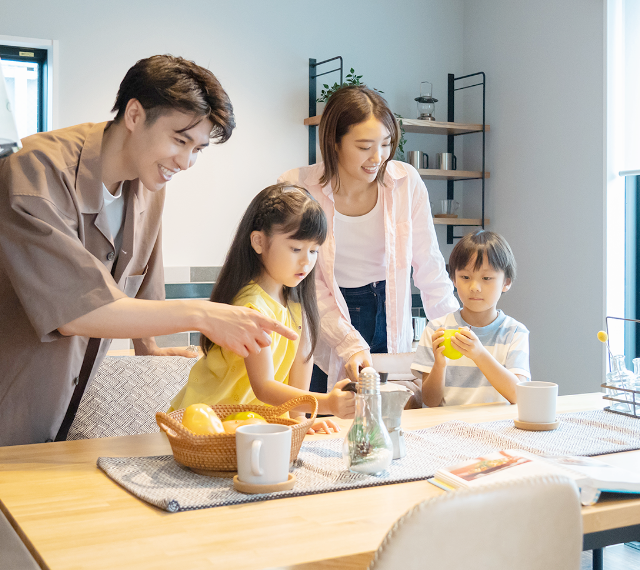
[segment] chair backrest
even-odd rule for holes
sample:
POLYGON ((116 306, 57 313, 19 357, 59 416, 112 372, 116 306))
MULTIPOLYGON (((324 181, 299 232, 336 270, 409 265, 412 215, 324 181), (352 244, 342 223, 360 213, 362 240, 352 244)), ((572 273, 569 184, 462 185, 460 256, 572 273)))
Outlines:
POLYGON ((179 356, 127 356, 123 357, 105 357, 98 370, 82 397, 76 416, 67 436, 68 440, 121 436, 158 432, 158 427, 155 418, 156 411, 166 411, 169 407, 170 401, 184 385, 187 381, 191 367, 195 364, 198 358, 186 358, 179 356))
POLYGON ((369 570, 415 570, 419 569, 452 570, 514 569, 521 570, 579 570, 582 549, 582 521, 578 492, 574 482, 567 478, 558 476, 543 476, 497 483, 471 489, 457 490, 425 501, 410 510, 397 521, 381 544, 370 566, 369 570))

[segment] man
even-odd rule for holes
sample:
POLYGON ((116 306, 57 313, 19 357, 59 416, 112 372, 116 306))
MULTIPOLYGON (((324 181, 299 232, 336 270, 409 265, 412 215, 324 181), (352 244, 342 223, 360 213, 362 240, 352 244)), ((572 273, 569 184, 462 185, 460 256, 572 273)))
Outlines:
POLYGON ((222 144, 230 137, 235 124, 231 101, 212 73, 188 61, 170 56, 152 56, 133 65, 121 83, 114 108, 114 122, 81 125, 25 138, 22 151, 0 160, 0 445, 13 445, 65 439, 85 387, 105 355, 112 338, 133 338, 136 354, 161 355, 169 352, 158 348, 152 336, 191 330, 198 330, 214 342, 245 357, 269 345, 271 330, 295 339, 295 333, 249 309, 201 301, 165 301, 161 241, 161 219, 166 182, 194 164, 198 153, 208 146, 210 139, 222 144))

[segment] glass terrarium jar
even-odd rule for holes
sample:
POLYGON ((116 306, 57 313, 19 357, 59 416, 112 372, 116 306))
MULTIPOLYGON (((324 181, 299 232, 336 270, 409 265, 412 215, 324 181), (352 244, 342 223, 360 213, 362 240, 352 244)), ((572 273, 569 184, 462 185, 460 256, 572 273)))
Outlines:
POLYGON ((432 97, 432 84, 429 82, 422 82, 421 84, 420 97, 414 98, 417 103, 418 119, 423 120, 435 121, 434 111, 435 113, 435 104, 438 100, 432 97))
POLYGON ((352 472, 368 474, 376 474, 388 468, 391 463, 393 455, 393 447, 391 439, 382 417, 380 387, 380 377, 373 368, 365 368, 360 372, 356 398, 356 414, 352 425, 344 441, 342 454, 346 465, 352 472))

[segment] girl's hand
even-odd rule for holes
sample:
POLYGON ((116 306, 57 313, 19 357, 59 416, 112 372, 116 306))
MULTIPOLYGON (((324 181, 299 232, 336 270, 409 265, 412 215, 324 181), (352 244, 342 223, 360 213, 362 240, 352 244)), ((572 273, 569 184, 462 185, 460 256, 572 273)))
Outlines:
POLYGON ((477 336, 469 327, 464 327, 451 338, 451 346, 475 362, 478 358, 487 352, 477 336))
POLYGON ((343 379, 342 381, 338 382, 328 396, 328 402, 331 413, 336 416, 343 419, 351 419, 355 417, 355 394, 350 391, 343 392, 342 389, 351 379, 343 379))
POLYGON ((434 366, 439 366, 447 368, 446 358, 443 354, 445 347, 443 343, 444 339, 444 330, 446 330, 442 327, 433 332, 432 339, 432 346, 434 357, 434 366))
POLYGON ((340 427, 334 421, 329 418, 324 419, 317 419, 315 422, 307 432, 308 435, 325 432, 325 434, 336 433, 340 431, 340 427))
POLYGON ((372 366, 372 359, 369 350, 362 350, 351 356, 345 365, 346 371, 349 379, 356 382, 358 381, 359 371, 363 368, 372 366))

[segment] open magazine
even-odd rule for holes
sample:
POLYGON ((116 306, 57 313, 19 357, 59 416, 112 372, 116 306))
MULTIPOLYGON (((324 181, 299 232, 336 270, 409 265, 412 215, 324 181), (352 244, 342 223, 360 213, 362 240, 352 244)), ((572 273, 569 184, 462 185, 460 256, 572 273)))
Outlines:
POLYGON ((580 489, 582 505, 594 504, 599 498, 601 492, 632 493, 640 493, 640 473, 613 466, 599 460, 588 457, 575 456, 542 457, 520 450, 506 450, 489 454, 438 470, 433 478, 428 481, 445 490, 451 490, 463 487, 475 487, 494 482, 507 481, 524 477, 555 474, 567 476, 575 481, 580 489))

